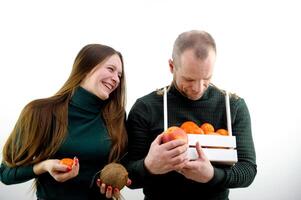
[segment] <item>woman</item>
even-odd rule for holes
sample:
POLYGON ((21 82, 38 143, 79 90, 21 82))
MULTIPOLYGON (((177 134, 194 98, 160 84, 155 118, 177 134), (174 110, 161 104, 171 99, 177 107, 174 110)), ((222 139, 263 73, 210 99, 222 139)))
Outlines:
POLYGON ((81 49, 76 58, 69 78, 60 90, 53 96, 48 98, 35 100, 25 106, 16 124, 3 149, 3 160, 0 170, 1 181, 5 184, 16 184, 35 178, 37 199, 53 200, 66 199, 78 199, 82 200, 89 199, 104 199, 119 195, 119 191, 108 186, 105 194, 94 184, 94 175, 108 163, 118 161, 124 154, 127 142, 127 136, 125 126, 125 81, 122 55, 111 47, 99 44, 90 44, 81 49), (61 158, 73 158, 72 168, 60 163, 61 158))

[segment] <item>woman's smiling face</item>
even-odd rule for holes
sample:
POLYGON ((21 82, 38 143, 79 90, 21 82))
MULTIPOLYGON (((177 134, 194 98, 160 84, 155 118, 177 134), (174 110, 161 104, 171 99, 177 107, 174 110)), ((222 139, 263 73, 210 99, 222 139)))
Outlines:
POLYGON ((110 93, 114 91, 118 86, 120 82, 120 79, 122 75, 122 63, 120 57, 116 54, 113 55, 109 57, 101 63, 100 63, 93 68, 90 73, 88 73, 80 85, 85 89, 90 92, 99 97, 100 99, 105 100, 109 98, 110 93))

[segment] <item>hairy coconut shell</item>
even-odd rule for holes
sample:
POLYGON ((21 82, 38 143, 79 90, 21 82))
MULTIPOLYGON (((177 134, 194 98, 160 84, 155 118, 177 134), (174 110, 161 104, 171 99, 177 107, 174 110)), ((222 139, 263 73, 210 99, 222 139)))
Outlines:
POLYGON ((100 176, 100 180, 104 183, 109 186, 109 185, 113 187, 114 188, 118 188, 120 191, 127 183, 128 177, 128 173, 126 169, 123 166, 123 165, 116 163, 109 163, 111 164, 107 164, 101 171, 100 176))

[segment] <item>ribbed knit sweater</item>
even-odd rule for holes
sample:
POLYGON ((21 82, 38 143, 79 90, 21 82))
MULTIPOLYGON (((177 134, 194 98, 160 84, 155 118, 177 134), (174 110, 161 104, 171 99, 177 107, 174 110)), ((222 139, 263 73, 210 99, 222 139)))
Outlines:
POLYGON ((98 187, 94 185, 92 189, 89 187, 93 177, 108 161, 108 157, 111 145, 111 141, 108 134, 101 112, 105 102, 84 89, 79 87, 75 92, 69 104, 68 111, 68 131, 66 139, 53 157, 55 159, 60 159, 66 157, 73 158, 75 155, 79 160, 80 168, 78 176, 62 183, 57 182, 49 173, 45 173, 39 176, 36 176, 33 171, 33 165, 21 167, 10 168, 2 164, 0 170, 1 181, 6 184, 14 184, 24 182, 34 178, 37 178, 37 189, 36 193, 38 198, 49 200, 81 200, 106 199, 104 196, 100 195, 98 187))
MULTIPOLYGON (((257 172, 256 159, 251 130, 251 122, 249 112, 246 104, 244 100, 236 96, 231 96, 230 101, 232 124, 232 131, 237 143, 238 161, 234 166, 220 165, 213 164, 214 168, 214 178, 207 183, 200 183, 187 179, 182 175, 176 172, 172 172, 161 175, 151 175, 146 169, 144 165, 144 160, 148 152, 151 142, 155 139, 157 135, 163 132, 164 115, 163 114, 163 96, 153 92, 137 100, 130 111, 127 122, 129 141, 129 160, 127 166, 132 183, 131 188, 139 188, 143 187, 143 191, 147 200, 174 199, 228 199, 229 188, 247 187, 251 184, 255 177, 257 172)), ((202 97, 198 100, 193 101, 183 96, 173 85, 167 95, 168 103, 168 127, 173 126, 179 126, 186 121, 193 121, 199 124, 206 122, 211 123, 216 129, 221 128, 227 128, 225 101, 225 97, 223 92, 211 84, 202 97)))

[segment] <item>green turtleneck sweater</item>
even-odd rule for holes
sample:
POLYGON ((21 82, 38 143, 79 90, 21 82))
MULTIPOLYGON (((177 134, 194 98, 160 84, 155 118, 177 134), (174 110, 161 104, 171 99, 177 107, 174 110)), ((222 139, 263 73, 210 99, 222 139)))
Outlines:
MULTIPOLYGON (((257 172, 255 151, 251 131, 251 124, 249 112, 244 100, 236 96, 231 96, 230 101, 232 124, 232 131, 237 143, 238 161, 234 166, 219 165, 213 164, 214 168, 214 176, 212 180, 207 183, 200 183, 187 179, 182 175, 176 172, 172 172, 161 175, 150 175, 144 166, 144 159, 147 154, 152 141, 156 138, 157 135, 163 132, 163 123, 164 119, 163 110, 163 96, 156 94, 156 91, 136 100, 129 114, 127 121, 129 145, 127 150, 129 151, 127 168, 129 172, 129 176, 132 180, 131 188, 138 188, 142 187, 146 200, 175 199, 200 199, 204 200, 221 199, 228 199, 229 188, 247 187, 251 184, 255 177, 257 172)), ((179 126, 186 121, 193 121, 200 125, 205 122, 211 123, 216 129, 223 128, 227 128, 225 101, 225 96, 220 90, 213 86, 209 86, 202 97, 198 100, 193 101, 183 96, 173 85, 167 95, 168 103, 168 126, 179 126)))
POLYGON ((101 112, 105 102, 79 86, 75 92, 71 99, 68 109, 68 132, 65 140, 57 152, 52 158, 59 159, 66 157, 72 158, 76 156, 79 160, 80 168, 78 176, 65 182, 61 183, 57 182, 49 173, 45 173, 39 176, 36 176, 33 171, 33 166, 27 166, 14 168, 10 168, 1 163, 0 173, 1 181, 6 184, 14 184, 27 181, 34 178, 37 178, 37 189, 36 194, 38 198, 49 200, 81 200, 106 199, 104 196, 100 195, 99 190, 95 184, 92 189, 89 187, 94 175, 108 162, 108 157, 111 145, 111 141, 108 134, 101 112))

